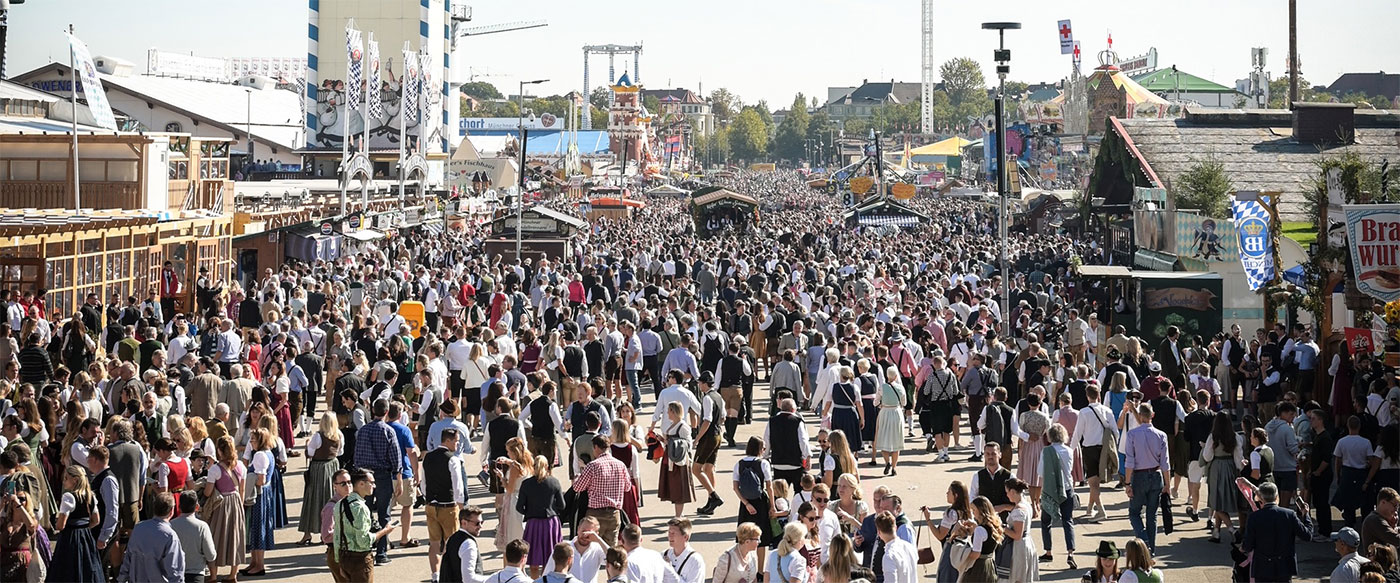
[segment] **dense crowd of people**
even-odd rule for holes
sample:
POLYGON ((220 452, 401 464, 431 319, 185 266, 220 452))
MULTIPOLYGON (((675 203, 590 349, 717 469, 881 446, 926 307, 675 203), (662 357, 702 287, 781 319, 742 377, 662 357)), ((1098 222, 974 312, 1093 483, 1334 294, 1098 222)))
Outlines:
POLYGON ((760 199, 760 218, 745 230, 696 231, 686 200, 655 199, 629 219, 598 222, 572 241, 570 255, 519 259, 485 255, 480 225, 436 235, 409 233, 332 262, 291 263, 234 282, 206 272, 194 283, 196 305, 178 312, 172 298, 184 285, 168 267, 146 299, 90 296, 74 314, 48 314, 40 292, 6 292, 0 429, 0 581, 229 581, 271 574, 264 555, 278 544, 317 548, 337 581, 370 581, 396 548, 419 547, 408 528, 426 523, 433 581, 511 583, 520 580, 647 583, 916 582, 920 565, 936 562, 937 581, 1029 583, 1056 564, 1055 527, 1064 533, 1064 565, 1077 571, 1075 523, 1106 520, 1104 498, 1123 491, 1134 538, 1100 542, 1083 578, 1092 582, 1162 581, 1153 557, 1161 538, 1179 528, 1173 507, 1193 522, 1205 518, 1212 543, 1228 538, 1245 577, 1278 582, 1296 575, 1294 535, 1334 544, 1342 560, 1332 582, 1394 579, 1400 452, 1395 371, 1370 358, 1340 355, 1325 369, 1307 326, 1194 338, 1172 326, 1154 347, 1114 326, 1105 284, 1076 278, 1074 264, 1107 262, 1102 242, 1087 236, 1014 234, 1009 245, 1010 295, 1003 298, 995 212, 970 199, 919 197, 907 203, 930 219, 910 230, 850 226, 837 199, 810 190, 796 172, 739 173, 721 184, 760 199), (948 487, 945 500, 905 500, 860 467, 886 475, 934 471, 957 451, 983 467, 948 487), (723 508, 735 515, 735 546, 718 556, 700 556, 690 545, 694 515, 713 516, 723 508), (641 544, 642 472, 656 472, 656 498, 672 510, 664 553, 641 544), (506 566, 493 574, 484 567, 481 533, 490 532, 506 566), (304 492, 286 492, 289 460, 304 456, 304 492), (744 449, 726 484, 715 466, 724 447, 744 449), (912 512, 915 506, 938 543, 920 549, 912 512), (911 442, 934 454, 929 463, 901 461, 911 442), (761 438, 735 439, 739 426, 762 425, 761 438), (288 500, 300 494, 300 514, 288 515, 288 500), (300 539, 276 540, 293 523, 300 539), (477 482, 489 498, 467 500, 477 482), (1332 532, 1334 506, 1346 526, 1332 532))

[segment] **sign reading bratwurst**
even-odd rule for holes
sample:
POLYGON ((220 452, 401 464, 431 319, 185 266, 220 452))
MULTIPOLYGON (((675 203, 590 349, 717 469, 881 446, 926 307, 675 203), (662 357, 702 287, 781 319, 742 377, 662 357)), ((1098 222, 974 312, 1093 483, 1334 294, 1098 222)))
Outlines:
POLYGON ((1389 302, 1400 298, 1400 204, 1370 204, 1366 205, 1345 205, 1346 226, 1352 260, 1356 275, 1357 288, 1372 297, 1389 302))

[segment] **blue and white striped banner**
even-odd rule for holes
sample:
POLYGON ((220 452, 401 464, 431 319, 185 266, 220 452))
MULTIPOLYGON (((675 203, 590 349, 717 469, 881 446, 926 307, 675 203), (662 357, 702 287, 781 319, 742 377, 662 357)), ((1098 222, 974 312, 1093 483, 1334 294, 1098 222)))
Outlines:
POLYGON ((360 31, 353 28, 353 22, 347 25, 346 33, 347 37, 347 47, 348 77, 345 84, 346 96, 346 115, 358 107, 360 100, 360 92, 362 88, 362 62, 363 52, 360 31))
POLYGON ((1257 197, 1252 200, 1234 200, 1232 204, 1239 243, 1239 256, 1251 291, 1257 290, 1275 279, 1276 267, 1274 261, 1270 228, 1270 214, 1257 197))

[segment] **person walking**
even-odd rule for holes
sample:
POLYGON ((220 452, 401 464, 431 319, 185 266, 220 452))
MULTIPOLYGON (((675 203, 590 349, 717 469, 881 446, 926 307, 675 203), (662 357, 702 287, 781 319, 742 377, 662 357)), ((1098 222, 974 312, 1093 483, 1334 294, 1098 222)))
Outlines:
POLYGON ((946 366, 946 361, 942 355, 936 354, 929 360, 930 366, 919 385, 915 408, 926 442, 926 451, 938 451, 934 463, 942 463, 950 461, 948 454, 949 437, 953 430, 954 420, 959 411, 959 399, 962 395, 959 380, 946 366))
MULTIPOLYGON (((1077 420, 1069 444, 1074 449, 1081 450, 1084 470, 1090 489, 1086 520, 1093 522, 1104 520, 1107 516, 1100 499, 1100 484, 1110 476, 1117 474, 1116 432, 1111 429, 1113 425, 1113 411, 1099 402, 1100 393, 1098 385, 1091 385, 1086 388, 1085 396, 1089 404, 1078 412, 1077 420)), ((1217 483, 1212 479, 1212 488, 1217 483)), ((1212 508, 1216 507, 1212 498, 1212 508)))
POLYGON ((220 567, 230 567, 232 580, 236 581, 237 575, 246 555, 245 536, 246 528, 243 492, 246 468, 237 457, 232 437, 225 435, 215 442, 217 463, 208 469, 204 497, 209 499, 207 513, 211 530, 214 534, 216 558, 209 576, 218 580, 220 567))
POLYGON ((365 503, 365 498, 376 494, 376 477, 368 470, 358 467, 351 471, 352 493, 338 503, 334 515, 333 533, 335 537, 333 546, 344 581, 374 583, 374 560, 372 556, 377 541, 382 541, 398 526, 396 522, 385 524, 377 531, 372 530, 374 523, 369 506, 365 503))
POLYGON ((1074 557, 1075 547, 1074 516, 1075 500, 1073 475, 1072 471, 1074 455, 1066 445, 1066 428, 1058 423, 1051 426, 1047 434, 1051 444, 1041 449, 1040 472, 1042 483, 1040 498, 1042 542, 1046 552, 1039 558, 1040 562, 1053 562, 1053 542, 1051 531, 1054 521, 1059 521, 1064 531, 1067 553, 1067 563, 1071 569, 1079 569, 1074 557))
POLYGON ((586 514, 599 522, 599 536, 606 545, 611 546, 616 543, 624 497, 630 493, 633 487, 628 468, 620 461, 610 454, 610 444, 607 436, 595 435, 592 439, 593 457, 572 485, 573 492, 587 492, 586 514))
POLYGON ((770 419, 763 433, 763 441, 767 446, 767 457, 772 467, 774 479, 785 481, 794 487, 799 485, 810 464, 811 448, 804 419, 797 412, 796 401, 792 398, 785 398, 778 401, 778 413, 770 419))
POLYGON ((875 524, 878 537, 883 543, 882 574, 885 583, 915 583, 920 580, 917 571, 918 553, 914 544, 896 536, 896 517, 891 511, 884 511, 875 516, 875 524))
MULTIPOLYGON (((712 583, 748 583, 757 581, 758 566, 764 561, 755 560, 755 552, 763 548, 760 543, 762 536, 760 527, 752 523, 741 523, 736 530, 736 543, 717 558, 711 579, 712 583)), ((775 365, 775 376, 777 368, 781 365, 775 365)))
POLYGON ((1151 405, 1143 402, 1134 413, 1140 425, 1127 433, 1124 446, 1126 478, 1124 483, 1130 498, 1129 511, 1129 520, 1137 537, 1144 540, 1150 550, 1155 550, 1157 513, 1163 490, 1169 479, 1170 463, 1166 435, 1151 424, 1153 413, 1151 405), (1141 514, 1145 509, 1146 515, 1145 524, 1141 514))
POLYGON ((532 578, 539 578, 550 558, 554 547, 562 540, 561 519, 565 507, 562 489, 557 479, 551 475, 552 464, 544 455, 535 456, 532 473, 519 484, 515 509, 524 519, 523 539, 531 546, 527 563, 532 578))
POLYGON ((245 494, 245 505, 247 505, 247 518, 248 546, 252 559, 249 566, 239 572, 241 575, 253 577, 263 576, 266 572, 264 557, 266 551, 273 549, 275 532, 273 515, 275 511, 273 506, 276 502, 271 478, 275 469, 276 459, 271 450, 275 438, 267 429, 259 428, 253 430, 250 439, 250 446, 253 452, 250 470, 254 477, 246 487, 256 491, 255 495, 245 494), (251 505, 246 504, 248 499, 254 500, 251 505))
POLYGON ((772 531, 772 504, 775 499, 772 465, 762 457, 765 449, 763 440, 756 436, 749 438, 746 448, 746 455, 737 462, 733 469, 733 489, 740 501, 739 513, 737 518, 739 525, 750 524, 759 525, 760 533, 758 551, 758 563, 764 563, 766 551, 775 541, 775 535, 772 531))
POLYGON ((903 413, 907 400, 903 382, 896 368, 890 367, 885 369, 885 378, 880 387, 880 393, 877 400, 879 412, 876 417, 876 424, 874 451, 883 457, 885 462, 884 475, 897 475, 897 466, 905 434, 904 417, 903 413))
POLYGON ((311 546, 312 534, 321 532, 320 510, 331 497, 332 485, 332 476, 341 469, 337 457, 343 454, 344 440, 334 413, 330 411, 324 411, 320 418, 318 431, 312 434, 306 444, 306 456, 309 461, 306 473, 304 493, 298 529, 304 534, 299 546, 311 546))
POLYGON ((1254 580, 1287 583, 1298 574, 1295 541, 1299 537, 1307 539, 1308 531, 1293 510, 1278 506, 1279 490, 1273 482, 1260 485, 1256 493, 1264 506, 1250 514, 1246 523, 1241 549, 1254 555, 1250 565, 1250 574, 1254 580))
POLYGON ((160 492, 152 500, 150 511, 153 517, 137 524, 133 530, 117 579, 118 583, 183 583, 185 575, 185 557, 179 538, 169 522, 175 510, 174 499, 169 492, 160 492))
POLYGON ((185 557, 185 570, 183 576, 184 583, 204 583, 210 567, 217 559, 217 552, 209 526, 196 515, 199 509, 198 497, 191 491, 180 497, 179 517, 170 520, 170 526, 177 536, 185 557))
POLYGON ((1244 463, 1243 448, 1240 440, 1233 430, 1230 415, 1216 414, 1210 436, 1205 441, 1202 452, 1202 460, 1208 464, 1207 478, 1208 486, 1207 499, 1209 508, 1214 512, 1214 529, 1209 538, 1210 542, 1219 543, 1221 530, 1232 527, 1232 516, 1241 512, 1243 508, 1240 494, 1235 484, 1237 478, 1244 463))
POLYGON ((103 564, 93 536, 92 522, 99 516, 99 502, 91 489, 85 472, 79 466, 68 466, 64 471, 62 481, 63 491, 58 514, 54 524, 59 533, 47 580, 80 583, 99 583, 104 581, 103 564))
POLYGON ((658 483, 658 499, 671 502, 674 506, 674 517, 679 518, 683 515, 685 506, 693 501, 694 494, 691 479, 690 466, 693 462, 693 450, 690 424, 684 419, 683 406, 679 401, 673 401, 667 405, 667 423, 664 427, 662 439, 665 444, 665 459, 661 462, 658 483))
MULTIPOLYGON (((394 479, 401 474, 403 459, 394 430, 386 422, 389 407, 387 401, 381 399, 374 402, 372 408, 373 420, 359 429, 356 435, 354 466, 372 473, 374 478, 369 482, 376 488, 371 492, 360 496, 370 496, 378 528, 382 528, 389 523, 389 515, 393 500, 402 494, 398 489, 403 482, 394 479)), ((377 536, 373 541, 375 553, 374 565, 388 564, 388 540, 377 536)))
POLYGON ((481 555, 477 539, 482 525, 481 510, 474 506, 465 506, 457 512, 458 530, 447 540, 438 579, 442 583, 484 583, 488 577, 483 571, 481 555))
POLYGON ((457 446, 463 435, 455 428, 450 427, 442 431, 439 444, 425 456, 422 462, 426 521, 428 525, 429 541, 429 563, 431 576, 439 578, 439 561, 451 532, 455 533, 460 519, 458 511, 466 503, 466 476, 464 463, 457 453, 457 446))

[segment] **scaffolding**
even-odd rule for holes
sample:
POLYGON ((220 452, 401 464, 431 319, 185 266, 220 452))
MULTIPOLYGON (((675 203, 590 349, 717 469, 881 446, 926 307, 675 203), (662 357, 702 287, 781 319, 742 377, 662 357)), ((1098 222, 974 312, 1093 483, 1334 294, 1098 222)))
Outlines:
POLYGON ((635 84, 640 84, 639 58, 643 48, 641 44, 633 45, 628 45, 606 44, 608 45, 587 45, 583 47, 584 64, 583 71, 583 94, 585 98, 585 108, 582 114, 582 130, 592 130, 591 117, 588 107, 592 105, 587 101, 591 96, 592 88, 590 84, 590 56, 596 54, 607 54, 609 59, 608 78, 610 87, 616 80, 615 71, 615 57, 619 54, 632 54, 633 73, 630 80, 635 84))

